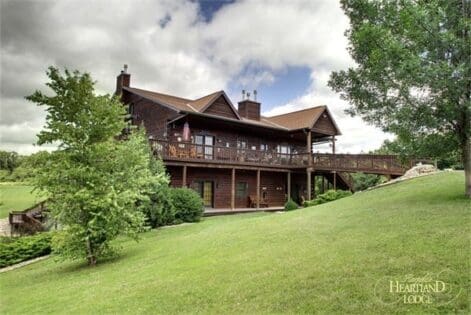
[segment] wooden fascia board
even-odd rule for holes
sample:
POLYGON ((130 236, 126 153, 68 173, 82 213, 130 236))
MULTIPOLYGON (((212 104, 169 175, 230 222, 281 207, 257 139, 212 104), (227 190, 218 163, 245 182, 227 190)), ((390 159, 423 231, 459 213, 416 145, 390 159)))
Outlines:
POLYGON ((159 101, 157 101, 140 93, 124 88, 122 89, 125 90, 130 93, 134 94, 142 98, 159 105, 167 108, 171 110, 173 110, 177 112, 181 112, 181 110, 169 104, 159 101))

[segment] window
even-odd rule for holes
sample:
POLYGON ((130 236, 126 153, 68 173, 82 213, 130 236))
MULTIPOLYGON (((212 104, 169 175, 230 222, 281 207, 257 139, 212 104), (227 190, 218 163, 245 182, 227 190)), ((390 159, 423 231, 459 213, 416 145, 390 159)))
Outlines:
POLYGON ((290 154, 291 150, 291 148, 287 145, 278 145, 277 148, 277 153, 282 154, 290 154))
POLYGON ((196 135, 194 139, 194 142, 196 146, 197 155, 200 156, 204 157, 204 159, 212 159, 213 157, 213 152, 214 138, 213 136, 205 135, 196 135))
POLYGON ((247 147, 247 142, 243 140, 237 140, 237 148, 242 149, 246 149, 247 147))
POLYGON ((261 199, 265 201, 266 201, 267 197, 267 191, 263 191, 262 194, 261 199))
POLYGON ((246 182, 237 182, 236 189, 236 197, 239 198, 246 198, 248 195, 248 183, 246 182))
POLYGON ((257 148, 254 144, 252 147, 251 145, 251 150, 254 150, 254 152, 257 148))
POLYGON ((260 144, 260 150, 263 151, 268 151, 268 145, 266 144, 260 144))
POLYGON ((240 154, 244 154, 246 149, 247 149, 247 142, 244 140, 237 140, 237 153, 240 154))

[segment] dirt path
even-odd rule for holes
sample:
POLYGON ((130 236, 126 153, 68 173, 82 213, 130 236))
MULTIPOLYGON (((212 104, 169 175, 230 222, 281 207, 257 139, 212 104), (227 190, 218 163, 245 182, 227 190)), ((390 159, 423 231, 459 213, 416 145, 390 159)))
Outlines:
POLYGON ((9 223, 8 218, 3 218, 5 219, 0 219, 0 236, 10 236, 11 227, 9 223))

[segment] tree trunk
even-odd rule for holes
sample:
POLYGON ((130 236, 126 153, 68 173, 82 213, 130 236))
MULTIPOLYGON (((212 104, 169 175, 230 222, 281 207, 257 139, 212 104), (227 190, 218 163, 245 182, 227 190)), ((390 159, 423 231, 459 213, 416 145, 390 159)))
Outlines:
POLYGON ((88 265, 91 266, 95 266, 97 260, 92 248, 89 238, 87 238, 87 257, 88 265))
POLYGON ((471 137, 469 136, 468 136, 463 146, 463 160, 465 176, 465 193, 468 198, 471 198, 471 137))

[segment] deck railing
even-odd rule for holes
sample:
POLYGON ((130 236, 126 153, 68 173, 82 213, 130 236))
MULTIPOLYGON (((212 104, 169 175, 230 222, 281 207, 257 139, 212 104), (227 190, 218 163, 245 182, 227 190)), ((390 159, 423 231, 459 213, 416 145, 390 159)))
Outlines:
POLYGON ((316 170, 346 172, 360 172, 380 174, 401 175, 408 169, 419 162, 424 162, 431 163, 431 160, 424 160, 410 159, 406 161, 401 160, 398 155, 352 154, 339 154, 317 153, 312 153, 312 164, 310 163, 309 154, 305 152, 298 152, 287 154, 274 151, 268 151, 254 150, 247 148, 238 148, 215 145, 196 144, 187 142, 172 142, 165 140, 151 140, 151 145, 154 153, 159 155, 168 160, 210 162, 267 166, 306 167, 312 167, 316 170))
POLYGON ((298 153, 287 154, 270 151, 254 150, 247 148, 238 148, 213 145, 198 144, 186 142, 171 142, 164 140, 151 140, 151 145, 154 153, 160 155, 165 159, 191 161, 199 161, 225 163, 250 164, 263 165, 286 166, 307 165, 308 165, 308 155, 305 153, 296 154, 298 153))

